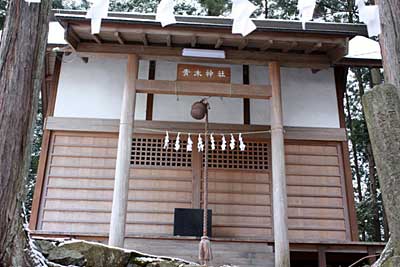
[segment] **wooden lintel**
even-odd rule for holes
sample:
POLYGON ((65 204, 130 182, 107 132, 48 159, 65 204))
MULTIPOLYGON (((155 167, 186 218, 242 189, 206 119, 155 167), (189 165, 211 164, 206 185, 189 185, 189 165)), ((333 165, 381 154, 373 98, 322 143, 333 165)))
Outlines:
POLYGON ((99 44, 102 44, 101 38, 100 38, 99 34, 92 34, 92 37, 95 42, 99 44))
POLYGON ((292 42, 286 47, 281 50, 283 51, 281 52, 286 53, 298 46, 298 42, 294 42, 296 41, 292 42))
POLYGON ((215 45, 215 49, 219 49, 222 45, 224 41, 223 38, 218 38, 216 44, 215 45))
POLYGON ((119 44, 124 45, 125 43, 125 42, 120 32, 115 32, 114 35, 116 37, 119 44))
POLYGON ((269 49, 274 43, 274 41, 272 40, 266 40, 265 44, 260 48, 261 51, 265 51, 269 49))
POLYGON ((148 46, 149 45, 147 35, 146 33, 143 33, 141 37, 142 41, 144 46, 148 46))
POLYGON ((311 47, 307 49, 306 49, 304 53, 306 54, 310 54, 315 51, 321 48, 322 47, 322 43, 320 42, 318 43, 316 43, 311 47))
POLYGON ((72 48, 74 50, 76 50, 78 46, 79 42, 80 44, 80 39, 72 27, 72 25, 68 24, 65 29, 64 34, 64 38, 67 42, 72 48))
POLYGON ((136 84, 138 93, 166 94, 175 95, 185 95, 208 96, 230 97, 235 98, 269 99, 271 96, 271 86, 265 85, 251 85, 235 84, 213 83, 201 82, 179 81, 151 80, 137 80, 136 84))
POLYGON ((245 40, 242 40, 238 47, 238 50, 242 50, 247 47, 248 43, 248 39, 243 39, 245 40))
POLYGON ((115 54, 113 55, 135 53, 139 55, 141 59, 154 60, 167 60, 185 62, 197 62, 221 64, 246 64, 265 65, 272 61, 276 61, 280 62, 282 66, 289 67, 303 67, 321 69, 328 68, 331 64, 329 57, 325 55, 320 55, 288 54, 276 52, 269 52, 269 53, 254 51, 239 51, 236 49, 226 49, 226 59, 193 58, 182 56, 182 48, 174 47, 147 46, 139 45, 124 45, 104 43, 100 45, 86 42, 79 43, 77 51, 83 53, 94 53, 115 54))
POLYGON ((166 45, 169 47, 173 46, 172 45, 172 39, 171 35, 167 35, 166 38, 166 45))
POLYGON ((197 43, 197 36, 193 35, 195 36, 192 36, 191 41, 191 47, 194 48, 196 47, 197 43))

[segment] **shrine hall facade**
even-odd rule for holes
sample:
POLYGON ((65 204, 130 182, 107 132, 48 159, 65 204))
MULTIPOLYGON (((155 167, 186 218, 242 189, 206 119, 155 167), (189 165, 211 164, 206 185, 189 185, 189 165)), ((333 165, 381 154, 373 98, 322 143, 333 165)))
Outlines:
POLYGON ((274 266, 275 249, 274 218, 288 218, 284 229, 288 234, 292 266, 347 266, 358 259, 380 251, 382 245, 359 242, 343 107, 347 65, 343 60, 347 52, 349 40, 357 35, 366 35, 366 27, 362 25, 323 23, 308 23, 305 31, 298 21, 256 20, 257 30, 246 37, 231 34, 231 20, 211 17, 177 17, 177 24, 162 28, 153 16, 111 12, 103 21, 100 34, 91 35, 90 22, 81 11, 55 11, 55 18, 64 28, 66 45, 49 45, 46 80, 42 95, 45 118, 42 150, 30 224, 34 236, 71 237, 107 243, 110 231, 116 172, 124 158, 129 165, 127 187, 119 187, 127 191, 124 247, 152 254, 171 256, 197 262, 199 237, 174 235, 176 209, 200 209, 202 205, 202 173, 204 162, 203 153, 197 151, 197 135, 204 130, 204 123, 193 119, 190 114, 192 103, 209 96, 209 131, 215 133, 216 149, 210 151, 208 159, 209 177, 208 207, 212 212, 211 239, 215 266, 226 264, 241 266, 274 266), (238 133, 244 133, 245 151, 240 151, 238 142, 233 150, 229 148, 231 132, 238 140, 238 133), (282 202, 273 200, 274 185, 284 194, 282 202), (187 133, 192 133, 193 151, 187 151, 187 133), (181 148, 175 151, 176 132, 181 132, 181 148), (227 150, 221 149, 221 134, 225 134, 228 144, 227 150), (167 149, 163 149, 166 130, 171 140, 167 149), (284 165, 284 170, 273 169, 284 165))

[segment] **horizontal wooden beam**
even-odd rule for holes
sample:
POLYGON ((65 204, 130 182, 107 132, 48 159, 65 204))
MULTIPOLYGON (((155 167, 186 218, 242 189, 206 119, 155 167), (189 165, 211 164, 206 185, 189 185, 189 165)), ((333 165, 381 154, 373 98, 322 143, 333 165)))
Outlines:
POLYGON ((121 33, 117 31, 117 32, 114 33, 115 38, 116 37, 119 44, 124 45, 125 43, 124 39, 122 37, 121 33))
POLYGON ((81 40, 80 39, 70 24, 68 24, 65 29, 64 34, 64 38, 67 42, 72 48, 74 50, 76 50, 81 40))
POLYGON ((197 36, 193 35, 191 39, 191 47, 194 48, 196 47, 197 43, 197 38, 198 40, 197 36))
POLYGON ((149 44, 147 36, 146 32, 145 34, 144 32, 141 36, 142 41, 144 46, 148 46, 149 44))
POLYGON ((240 43, 238 47, 238 50, 242 50, 248 46, 248 41, 249 43, 248 39, 243 39, 240 43))
POLYGON ((298 46, 298 42, 293 41, 295 42, 290 42, 287 47, 285 47, 281 50, 285 53, 286 53, 295 48, 298 46))
POLYGON ((345 56, 349 53, 348 52, 349 44, 348 46, 349 41, 350 40, 346 39, 346 43, 336 45, 335 48, 332 49, 328 51, 328 54, 330 58, 332 63, 335 63, 339 61, 345 56))
MULTIPOLYGON (((244 38, 240 35, 231 34, 231 30, 222 31, 219 29, 208 28, 202 29, 195 29, 191 27, 168 28, 162 28, 158 26, 135 27, 135 28, 127 26, 123 29, 119 23, 118 25, 121 32, 128 34, 140 34, 144 32, 151 35, 170 35, 182 37, 190 37, 194 34, 200 37, 211 38, 216 39, 220 38, 230 40, 241 40, 244 38)), ((268 35, 264 32, 254 32, 246 38, 252 41, 260 41, 273 40, 279 42, 287 42, 316 43, 320 42, 338 44, 343 43, 344 36, 332 35, 327 36, 327 35, 311 33, 303 33, 301 34, 281 32, 268 32, 268 35)), ((111 25, 107 23, 102 23, 102 33, 113 32, 115 31, 117 25, 111 25)), ((84 25, 83 24, 74 26, 81 31, 90 31, 90 24, 84 25)))
MULTIPOLYGON (((48 117, 45 122, 45 130, 64 131, 89 132, 118 133, 119 129, 119 120, 115 119, 102 119, 74 118, 48 117)), ((345 129, 341 128, 325 128, 291 127, 285 127, 285 140, 329 141, 342 141, 346 140, 346 136, 345 129)), ((197 123, 183 122, 155 121, 143 121, 139 120, 134 122, 134 134, 154 134, 154 132, 146 129, 165 131, 199 132, 204 130, 202 124, 197 123)), ((210 131, 225 133, 239 132, 258 131, 270 131, 270 126, 254 125, 247 125, 225 124, 210 123, 210 131)), ((270 139, 270 134, 266 133, 250 135, 248 138, 255 139, 270 139)))
POLYGON ((274 41, 272 40, 266 40, 264 45, 260 48, 261 51, 265 51, 269 49, 274 43, 274 41))
POLYGON ((324 45, 320 42, 315 44, 314 45, 307 49, 306 49, 304 53, 306 54, 310 54, 315 51, 321 48, 324 45))
POLYGON ((182 48, 174 47, 153 46, 112 44, 106 43, 101 44, 80 42, 76 51, 86 53, 124 54, 130 54, 134 53, 138 54, 141 59, 156 60, 166 60, 186 62, 201 62, 227 64, 246 64, 265 65, 272 61, 281 62, 281 66, 294 67, 301 67, 323 69, 330 67, 331 62, 328 56, 322 55, 288 54, 277 52, 249 51, 239 51, 236 49, 225 49, 226 59, 203 58, 185 57, 182 56, 182 48))
POLYGON ((166 94, 175 95, 184 95, 207 96, 229 97, 238 98, 269 99, 271 96, 271 86, 267 85, 251 85, 235 84, 213 83, 202 82, 180 81, 152 80, 137 80, 136 85, 136 89, 138 93, 166 94))
POLYGON ((224 41, 223 38, 218 38, 215 45, 215 49, 219 49, 222 45, 224 41))
POLYGON ((167 35, 166 38, 166 45, 169 47, 171 47, 172 43, 172 36, 171 35, 167 35))
POLYGON ((92 37, 95 42, 99 44, 102 44, 102 41, 99 34, 92 34, 92 37))

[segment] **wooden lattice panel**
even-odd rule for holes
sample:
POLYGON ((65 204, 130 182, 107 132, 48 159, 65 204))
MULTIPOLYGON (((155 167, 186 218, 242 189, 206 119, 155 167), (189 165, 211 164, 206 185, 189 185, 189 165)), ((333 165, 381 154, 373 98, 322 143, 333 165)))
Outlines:
POLYGON ((237 145, 233 151, 229 147, 229 140, 227 140, 227 149, 224 151, 222 151, 221 146, 222 141, 218 142, 216 150, 211 150, 211 145, 209 149, 209 154, 208 165, 210 168, 227 169, 250 170, 257 170, 264 171, 269 169, 269 147, 268 143, 262 142, 246 142, 246 147, 245 151, 241 151, 237 145))
POLYGON ((133 138, 132 145, 131 160, 131 164, 135 166, 146 166, 169 167, 188 168, 192 166, 191 156, 191 152, 186 152, 186 141, 181 139, 181 148, 179 151, 175 151, 173 148, 175 141, 171 139, 168 149, 163 149, 164 142, 163 138, 145 137, 137 137, 133 138))

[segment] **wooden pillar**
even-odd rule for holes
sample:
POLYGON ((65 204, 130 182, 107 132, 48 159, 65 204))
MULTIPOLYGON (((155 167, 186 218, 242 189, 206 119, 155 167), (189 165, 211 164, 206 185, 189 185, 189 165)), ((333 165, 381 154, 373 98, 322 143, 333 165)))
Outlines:
POLYGON ((326 254, 325 248, 321 248, 321 246, 318 250, 318 259, 319 265, 317 266, 322 267, 327 267, 326 254))
POLYGON ((110 226, 109 245, 117 247, 123 247, 124 243, 126 220, 128 195, 129 187, 129 179, 132 141, 133 127, 136 96, 136 81, 138 74, 138 59, 137 55, 131 54, 128 57, 126 74, 122 102, 120 122, 118 146, 117 155, 115 177, 111 219, 110 226))
POLYGON ((287 200, 286 183, 285 158, 283 124, 282 108, 281 89, 280 66, 276 61, 269 64, 269 71, 272 88, 271 109, 271 129, 272 173, 273 197, 273 210, 274 232, 275 260, 275 267, 290 267, 290 256, 288 236, 287 200))

